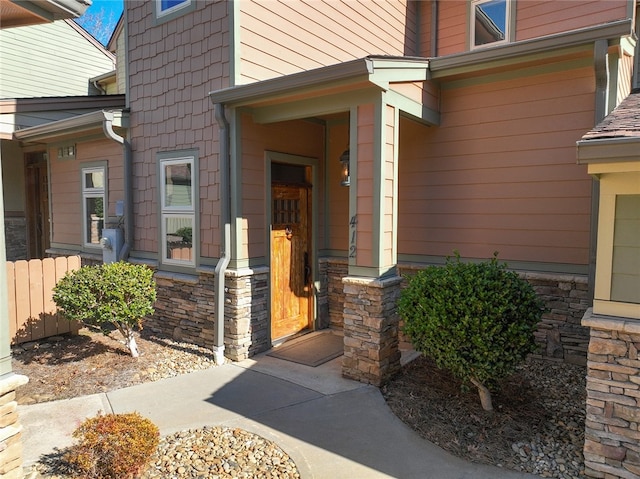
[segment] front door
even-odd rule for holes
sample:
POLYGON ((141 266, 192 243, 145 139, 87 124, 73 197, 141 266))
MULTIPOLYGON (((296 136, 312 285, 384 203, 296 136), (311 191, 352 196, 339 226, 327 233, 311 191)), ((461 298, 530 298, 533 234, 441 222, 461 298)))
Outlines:
POLYGON ((44 153, 32 153, 27 156, 27 167, 26 171, 27 191, 27 213, 29 258, 45 258, 45 252, 49 247, 50 230, 49 217, 48 170, 44 153))
POLYGON ((271 309, 271 332, 272 340, 281 339, 311 327, 312 311, 312 282, 309 215, 310 207, 310 191, 309 186, 273 184, 271 195, 271 309))

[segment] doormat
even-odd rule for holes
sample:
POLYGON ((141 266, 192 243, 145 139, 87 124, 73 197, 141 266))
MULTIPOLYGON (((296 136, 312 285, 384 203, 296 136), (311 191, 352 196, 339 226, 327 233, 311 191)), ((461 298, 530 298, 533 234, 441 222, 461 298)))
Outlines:
POLYGON ((342 355, 344 351, 344 341, 342 336, 334 334, 331 332, 324 332, 315 334, 311 333, 297 340, 290 345, 285 344, 271 350, 267 355, 273 357, 309 366, 314 367, 318 366, 342 355))

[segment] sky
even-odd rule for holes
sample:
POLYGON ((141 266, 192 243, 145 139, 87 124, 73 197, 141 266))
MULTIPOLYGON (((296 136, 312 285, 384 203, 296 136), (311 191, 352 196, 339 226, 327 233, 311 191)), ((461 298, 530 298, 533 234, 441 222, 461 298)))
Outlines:
POLYGON ((92 5, 85 11, 84 15, 75 20, 80 25, 105 46, 108 42, 121 14, 123 10, 123 0, 92 0, 92 5))

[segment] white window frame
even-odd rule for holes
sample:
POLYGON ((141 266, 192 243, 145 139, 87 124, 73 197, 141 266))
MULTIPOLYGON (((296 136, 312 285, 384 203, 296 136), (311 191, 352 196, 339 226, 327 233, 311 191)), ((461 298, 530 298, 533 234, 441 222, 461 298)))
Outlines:
POLYGON ((155 11, 157 19, 163 19, 174 14, 178 14, 179 16, 181 10, 186 9, 191 6, 194 0, 184 0, 179 4, 173 6, 169 8, 165 9, 162 8, 162 0, 155 0, 155 11))
POLYGON ((195 172, 196 168, 196 158, 193 156, 179 156, 175 157, 159 158, 159 164, 160 172, 159 176, 160 184, 160 219, 161 225, 160 229, 161 255, 160 261, 162 264, 178 266, 187 266, 191 267, 195 266, 197 238, 196 209, 198 198, 195 172), (191 173, 191 206, 171 205, 166 205, 166 166, 189 164, 191 173), (172 259, 167 256, 167 219, 187 219, 191 220, 192 234, 192 247, 191 260, 172 259))
POLYGON ((102 198, 103 202, 103 230, 107 220, 108 201, 107 203, 107 183, 108 179, 107 174, 107 166, 88 166, 81 168, 82 209, 82 243, 84 247, 93 248, 100 248, 100 237, 96 243, 88 242, 87 231, 88 233, 87 214, 87 200, 94 198, 102 198), (88 187, 86 184, 86 175, 95 172, 101 172, 103 176, 103 187, 88 187))
POLYGON ((469 45, 471 50, 486 48, 498 45, 501 45, 512 42, 512 38, 514 25, 512 25, 512 9, 514 8, 512 0, 505 0, 505 27, 504 38, 503 40, 495 41, 479 45, 475 45, 475 33, 476 35, 475 27, 476 7, 483 4, 492 2, 496 0, 470 0, 469 27, 469 45))

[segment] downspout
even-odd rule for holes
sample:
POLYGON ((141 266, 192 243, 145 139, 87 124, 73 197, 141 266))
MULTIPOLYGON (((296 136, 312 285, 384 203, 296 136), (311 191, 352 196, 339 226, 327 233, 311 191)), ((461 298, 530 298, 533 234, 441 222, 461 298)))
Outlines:
MULTIPOLYGON (((595 95, 595 112, 594 125, 598 124, 608 115, 609 79, 608 50, 608 41, 605 39, 595 41, 594 48, 594 64, 596 88, 595 95)), ((595 278, 597 247, 597 236, 599 212, 600 186, 599 181, 594 178, 591 185, 591 204, 590 227, 589 261, 588 276, 588 298, 593 301, 595 294, 595 278)))
POLYGON ((215 363, 219 365, 224 364, 225 359, 224 354, 224 336, 225 276, 226 270, 230 262, 229 250, 231 242, 231 230, 229 206, 230 202, 230 178, 229 163, 230 159, 229 124, 225 114, 224 104, 214 103, 214 114, 219 126, 219 154, 221 223, 223 227, 223 233, 221 237, 221 256, 215 268, 215 288, 214 292, 215 312, 215 325, 213 350, 215 363))
POLYGON ((431 5, 432 6, 431 25, 431 57, 437 57, 438 49, 438 14, 439 10, 438 5, 438 0, 434 0, 431 5))
POLYGON ((114 113, 109 111, 103 111, 105 118, 103 125, 103 130, 106 136, 124 146, 123 184, 124 192, 124 214, 125 220, 124 243, 119 256, 118 260, 124 260, 128 259, 133 241, 133 223, 132 192, 132 154, 130 142, 123 137, 117 134, 113 129, 114 113))

